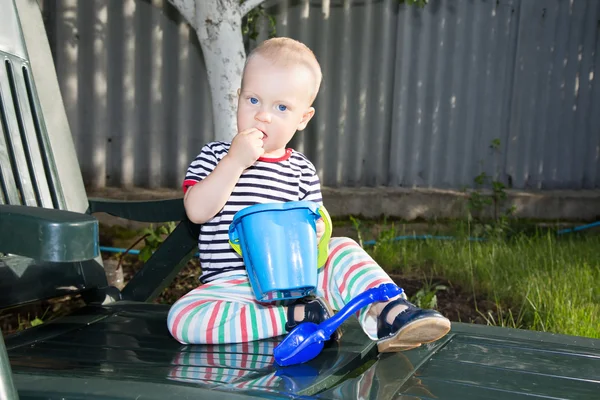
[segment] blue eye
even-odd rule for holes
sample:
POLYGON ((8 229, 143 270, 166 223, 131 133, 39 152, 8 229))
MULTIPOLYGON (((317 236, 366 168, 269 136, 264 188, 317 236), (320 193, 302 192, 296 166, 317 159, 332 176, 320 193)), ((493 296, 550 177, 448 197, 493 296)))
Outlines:
POLYGON ((281 111, 285 111, 287 110, 287 106, 283 105, 278 105, 278 110, 281 111))
POLYGON ((258 99, 257 99, 254 97, 250 97, 249 99, 251 103, 252 104, 256 104, 258 103, 258 99))

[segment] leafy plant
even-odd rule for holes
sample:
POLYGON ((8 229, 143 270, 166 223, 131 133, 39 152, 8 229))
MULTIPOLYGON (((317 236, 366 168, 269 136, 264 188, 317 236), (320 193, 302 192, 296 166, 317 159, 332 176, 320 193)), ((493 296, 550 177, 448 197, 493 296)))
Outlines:
POLYGON ((17 317, 18 328, 17 329, 18 331, 22 331, 28 328, 29 327, 34 327, 40 325, 44 323, 44 319, 50 307, 48 307, 45 311, 41 318, 37 316, 37 314, 35 318, 31 320, 30 317, 29 312, 26 319, 22 319, 20 313, 17 317))
MULTIPOLYGON (((471 211, 479 213, 492 206, 493 223, 485 223, 481 220, 476 220, 473 235, 502 236, 510 229, 510 219, 516 210, 514 206, 500 212, 502 202, 507 199, 506 185, 499 180, 495 179, 484 171, 474 178, 475 187, 469 194, 468 203, 469 212, 468 217, 469 222, 475 220, 471 211), (490 194, 483 193, 487 188, 490 192, 490 194)), ((489 147, 496 155, 500 153, 501 140, 497 138, 492 140, 489 147)))
POLYGON ((433 309, 437 308, 437 292, 447 290, 447 286, 439 284, 435 285, 428 281, 426 281, 424 286, 420 289, 411 297, 410 301, 418 307, 426 309, 433 309))
MULTIPOLYGON (((249 39, 254 40, 258 37, 260 29, 260 24, 266 19, 268 22, 269 28, 268 37, 271 38, 276 36, 277 21, 274 15, 268 13, 262 4, 249 11, 243 19, 242 24, 242 34, 249 39)), ((425 7, 428 3, 429 0, 398 0, 401 4, 403 3, 409 6, 415 6, 421 8, 425 7)), ((246 1, 244 0, 240 0, 240 5, 246 1)))
POLYGON ((121 268, 122 260, 129 252, 132 249, 143 240, 145 245, 140 250, 138 257, 140 261, 147 262, 157 248, 163 243, 165 238, 176 228, 176 222, 168 222, 167 224, 159 226, 155 228, 151 225, 141 231, 143 235, 127 248, 125 252, 118 255, 119 262, 115 270, 117 271, 121 268))
POLYGON ((138 257, 142 262, 146 262, 164 241, 167 236, 172 233, 176 226, 175 222, 168 222, 167 224, 158 226, 159 227, 155 228, 151 225, 150 227, 144 229, 142 232, 144 234, 142 238, 144 241, 144 247, 141 249, 138 257))
POLYGON ((386 228, 381 230, 370 252, 374 258, 376 258, 381 266, 385 268, 391 268, 398 264, 399 255, 397 249, 397 241, 394 239, 398 236, 398 232, 393 222, 388 228, 387 221, 384 220, 383 225, 386 228))
POLYGON ((410 6, 416 6, 420 8, 423 8, 428 2, 428 0, 398 0, 401 2, 399 3, 404 3, 410 6))
MULTIPOLYGON (((276 21, 275 16, 268 13, 261 4, 247 13, 242 22, 242 34, 252 40, 256 40, 258 36, 260 28, 260 23, 265 19, 269 22, 269 31, 268 35, 270 39, 276 35, 276 21)), ((245 0, 240 0, 241 5, 245 0)))
POLYGON ((361 227, 361 223, 360 220, 350 215, 349 218, 352 222, 353 226, 357 233, 358 243, 361 247, 364 247, 363 242, 361 227))

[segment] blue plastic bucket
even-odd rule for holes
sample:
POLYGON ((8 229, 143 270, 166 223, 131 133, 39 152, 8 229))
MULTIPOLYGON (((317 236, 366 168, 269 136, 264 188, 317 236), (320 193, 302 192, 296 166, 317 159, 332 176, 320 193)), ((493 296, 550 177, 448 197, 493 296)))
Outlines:
POLYGON ((318 262, 318 249, 316 235, 316 221, 322 216, 317 203, 305 201, 259 204, 247 207, 236 213, 229 228, 229 239, 232 246, 243 257, 250 283, 257 300, 263 302, 292 299, 304 297, 314 292, 317 284, 318 262))

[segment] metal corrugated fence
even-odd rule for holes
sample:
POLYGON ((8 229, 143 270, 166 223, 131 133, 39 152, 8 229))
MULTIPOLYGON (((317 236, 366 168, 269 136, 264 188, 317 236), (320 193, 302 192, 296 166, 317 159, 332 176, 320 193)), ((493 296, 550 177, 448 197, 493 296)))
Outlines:
MULTIPOLYGON (((401 5, 397 0, 325 1, 293 0, 266 1, 266 9, 277 16, 277 35, 298 38, 314 50, 322 65, 325 80, 316 102, 317 114, 305 132, 299 133, 291 144, 313 160, 325 185, 342 187, 385 186, 457 188, 473 185, 473 178, 484 171, 515 188, 600 188, 600 18, 600 1, 590 0, 433 0, 423 9, 401 5)), ((93 187, 114 186, 179 187, 186 168, 205 142, 213 139, 209 89, 201 52, 195 35, 166 1, 116 0, 44 0, 43 5, 64 100, 86 183, 93 187)))

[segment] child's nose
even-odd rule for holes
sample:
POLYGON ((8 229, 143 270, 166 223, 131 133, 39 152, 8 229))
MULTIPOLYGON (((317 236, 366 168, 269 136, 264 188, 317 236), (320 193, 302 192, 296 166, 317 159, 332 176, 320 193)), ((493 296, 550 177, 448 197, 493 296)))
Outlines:
POLYGON ((255 119, 258 121, 266 123, 270 123, 271 121, 271 117, 270 113, 264 111, 260 111, 255 115, 255 119))

